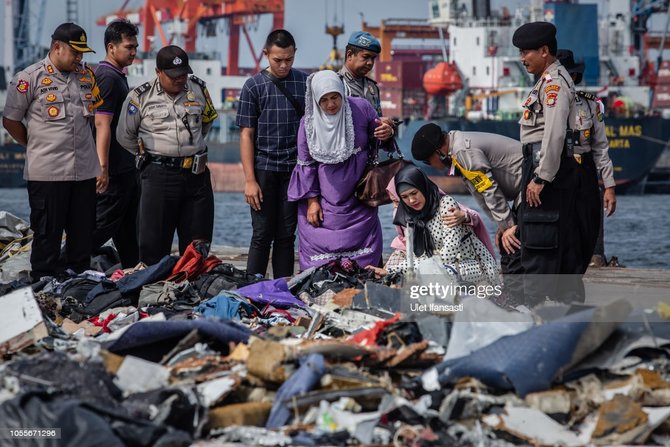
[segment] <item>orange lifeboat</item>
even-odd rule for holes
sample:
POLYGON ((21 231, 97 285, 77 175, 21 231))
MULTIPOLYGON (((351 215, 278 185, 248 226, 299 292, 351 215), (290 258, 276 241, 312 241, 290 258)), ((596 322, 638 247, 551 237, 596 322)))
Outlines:
POLYGON ((441 62, 431 69, 426 72, 423 77, 423 87, 428 94, 435 95, 447 95, 459 90, 463 87, 463 83, 456 66, 454 63, 441 62))

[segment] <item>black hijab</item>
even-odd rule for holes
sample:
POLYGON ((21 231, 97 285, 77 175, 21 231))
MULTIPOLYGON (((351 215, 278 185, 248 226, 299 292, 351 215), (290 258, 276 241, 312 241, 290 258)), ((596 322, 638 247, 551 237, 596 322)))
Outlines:
POLYGON ((435 247, 432 236, 426 227, 427 222, 433 218, 437 212, 439 208, 441 196, 438 186, 430 180, 423 172, 413 165, 407 165, 398 172, 395 177, 395 186, 399 197, 403 188, 407 190, 407 185, 420 191, 424 196, 426 201, 424 206, 419 212, 408 206, 400 199, 399 205, 393 223, 406 227, 412 227, 414 231, 413 239, 414 255, 419 256, 425 254, 432 257, 435 247))

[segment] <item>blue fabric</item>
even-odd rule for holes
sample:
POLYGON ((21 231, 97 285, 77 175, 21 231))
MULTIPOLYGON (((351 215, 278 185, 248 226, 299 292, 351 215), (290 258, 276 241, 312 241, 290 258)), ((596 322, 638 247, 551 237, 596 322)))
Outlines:
POLYGON ((99 295, 118 289, 124 296, 139 291, 144 285, 151 284, 166 279, 171 273, 179 258, 177 257, 166 255, 157 263, 137 272, 127 275, 115 282, 108 280, 104 280, 90 291, 86 297, 86 304, 90 303, 99 295))
POLYGON ((305 303, 300 300, 290 293, 287 282, 284 278, 263 281, 240 288, 236 292, 243 296, 248 298, 253 302, 259 304, 270 304, 278 308, 284 308, 294 306, 304 307, 305 303))
POLYGON ((242 305, 249 313, 253 312, 253 306, 243 301, 241 296, 228 292, 224 292, 200 304, 192 310, 208 318, 218 318, 223 320, 240 319, 239 310, 242 305))
POLYGON ((325 372, 324 357, 320 354, 311 354, 301 359, 302 363, 299 369, 293 373, 289 379, 283 383, 277 392, 273 406, 270 415, 266 424, 266 428, 270 429, 280 427, 286 424, 289 420, 292 413, 285 402, 294 396, 305 393, 312 390, 320 381, 325 372))
MULTIPOLYGON (((277 172, 291 172, 296 163, 297 151, 297 138, 300 116, 286 96, 275 86, 273 82, 260 72, 246 81, 240 94, 240 100, 236 120, 236 124, 240 127, 255 129, 255 154, 254 169, 277 172)), ((304 108, 305 104, 306 81, 307 75, 299 70, 291 69, 288 75, 279 81, 304 108)))
POLYGON ((463 377, 475 377, 487 385, 502 390, 515 390, 522 398, 529 393, 548 389, 559 374, 571 361, 578 343, 589 325, 593 309, 589 309, 540 326, 536 326, 522 333, 505 337, 466 356, 446 361, 436 366, 439 373, 439 380, 442 385, 453 382, 463 377))
POLYGON ((226 354, 228 350, 228 342, 242 343, 246 343, 251 332, 246 327, 240 326, 231 321, 220 321, 212 319, 202 319, 198 320, 180 320, 139 322, 132 325, 119 338, 106 347, 111 352, 121 355, 131 355, 155 362, 160 362, 164 355, 171 351, 176 345, 180 341, 193 330, 197 330, 201 337, 208 340, 213 347, 226 354))
POLYGON ((360 31, 356 31, 349 36, 348 45, 352 45, 376 53, 381 53, 381 46, 379 40, 377 39, 371 34, 367 32, 360 31))

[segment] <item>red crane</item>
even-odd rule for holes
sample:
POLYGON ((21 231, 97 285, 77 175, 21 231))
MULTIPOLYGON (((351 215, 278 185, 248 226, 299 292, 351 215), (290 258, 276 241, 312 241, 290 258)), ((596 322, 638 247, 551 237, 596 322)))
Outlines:
MULTIPOLYGON (((137 11, 138 22, 144 29, 142 51, 151 52, 151 45, 157 31, 163 46, 170 44, 176 36, 183 44, 184 50, 191 54, 196 51, 196 24, 223 19, 228 21, 229 39, 226 75, 239 75, 239 59, 240 29, 244 34, 256 65, 256 72, 260 69, 262 53, 257 55, 247 28, 247 24, 256 21, 260 14, 272 14, 273 18, 272 29, 283 28, 284 18, 284 0, 145 0, 144 6, 137 11), (167 39, 164 27, 169 24, 172 28, 171 37, 167 39)), ((105 26, 111 18, 119 17, 130 18, 133 12, 125 9, 129 0, 126 0, 121 8, 113 14, 99 18, 96 24, 105 26)))

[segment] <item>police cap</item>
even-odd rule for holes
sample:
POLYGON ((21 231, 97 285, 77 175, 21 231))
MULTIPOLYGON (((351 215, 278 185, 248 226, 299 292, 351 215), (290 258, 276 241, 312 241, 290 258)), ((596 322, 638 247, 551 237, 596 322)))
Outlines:
POLYGON ((539 21, 525 24, 518 28, 513 35, 513 45, 521 50, 533 50, 538 49, 545 45, 549 47, 550 53, 555 54, 557 49, 556 31, 556 27, 552 24, 548 22, 539 21))
POLYGON ((86 33, 83 28, 73 23, 68 22, 62 24, 57 27, 51 37, 54 40, 64 42, 66 43, 76 51, 81 53, 96 52, 88 47, 86 33))
POLYGON ((380 43, 374 36, 367 32, 358 31, 353 33, 352 33, 349 39, 348 44, 354 46, 379 54, 381 51, 381 47, 380 43))
POLYGON ((174 45, 170 45, 160 49, 156 57, 156 67, 160 70, 165 72, 169 77, 174 78, 193 72, 189 64, 189 59, 187 53, 179 47, 174 45))
POLYGON ((411 148, 413 158, 420 161, 428 160, 432 154, 441 148, 443 139, 443 133, 441 127, 434 123, 429 123, 422 126, 416 133, 413 138, 411 148))

